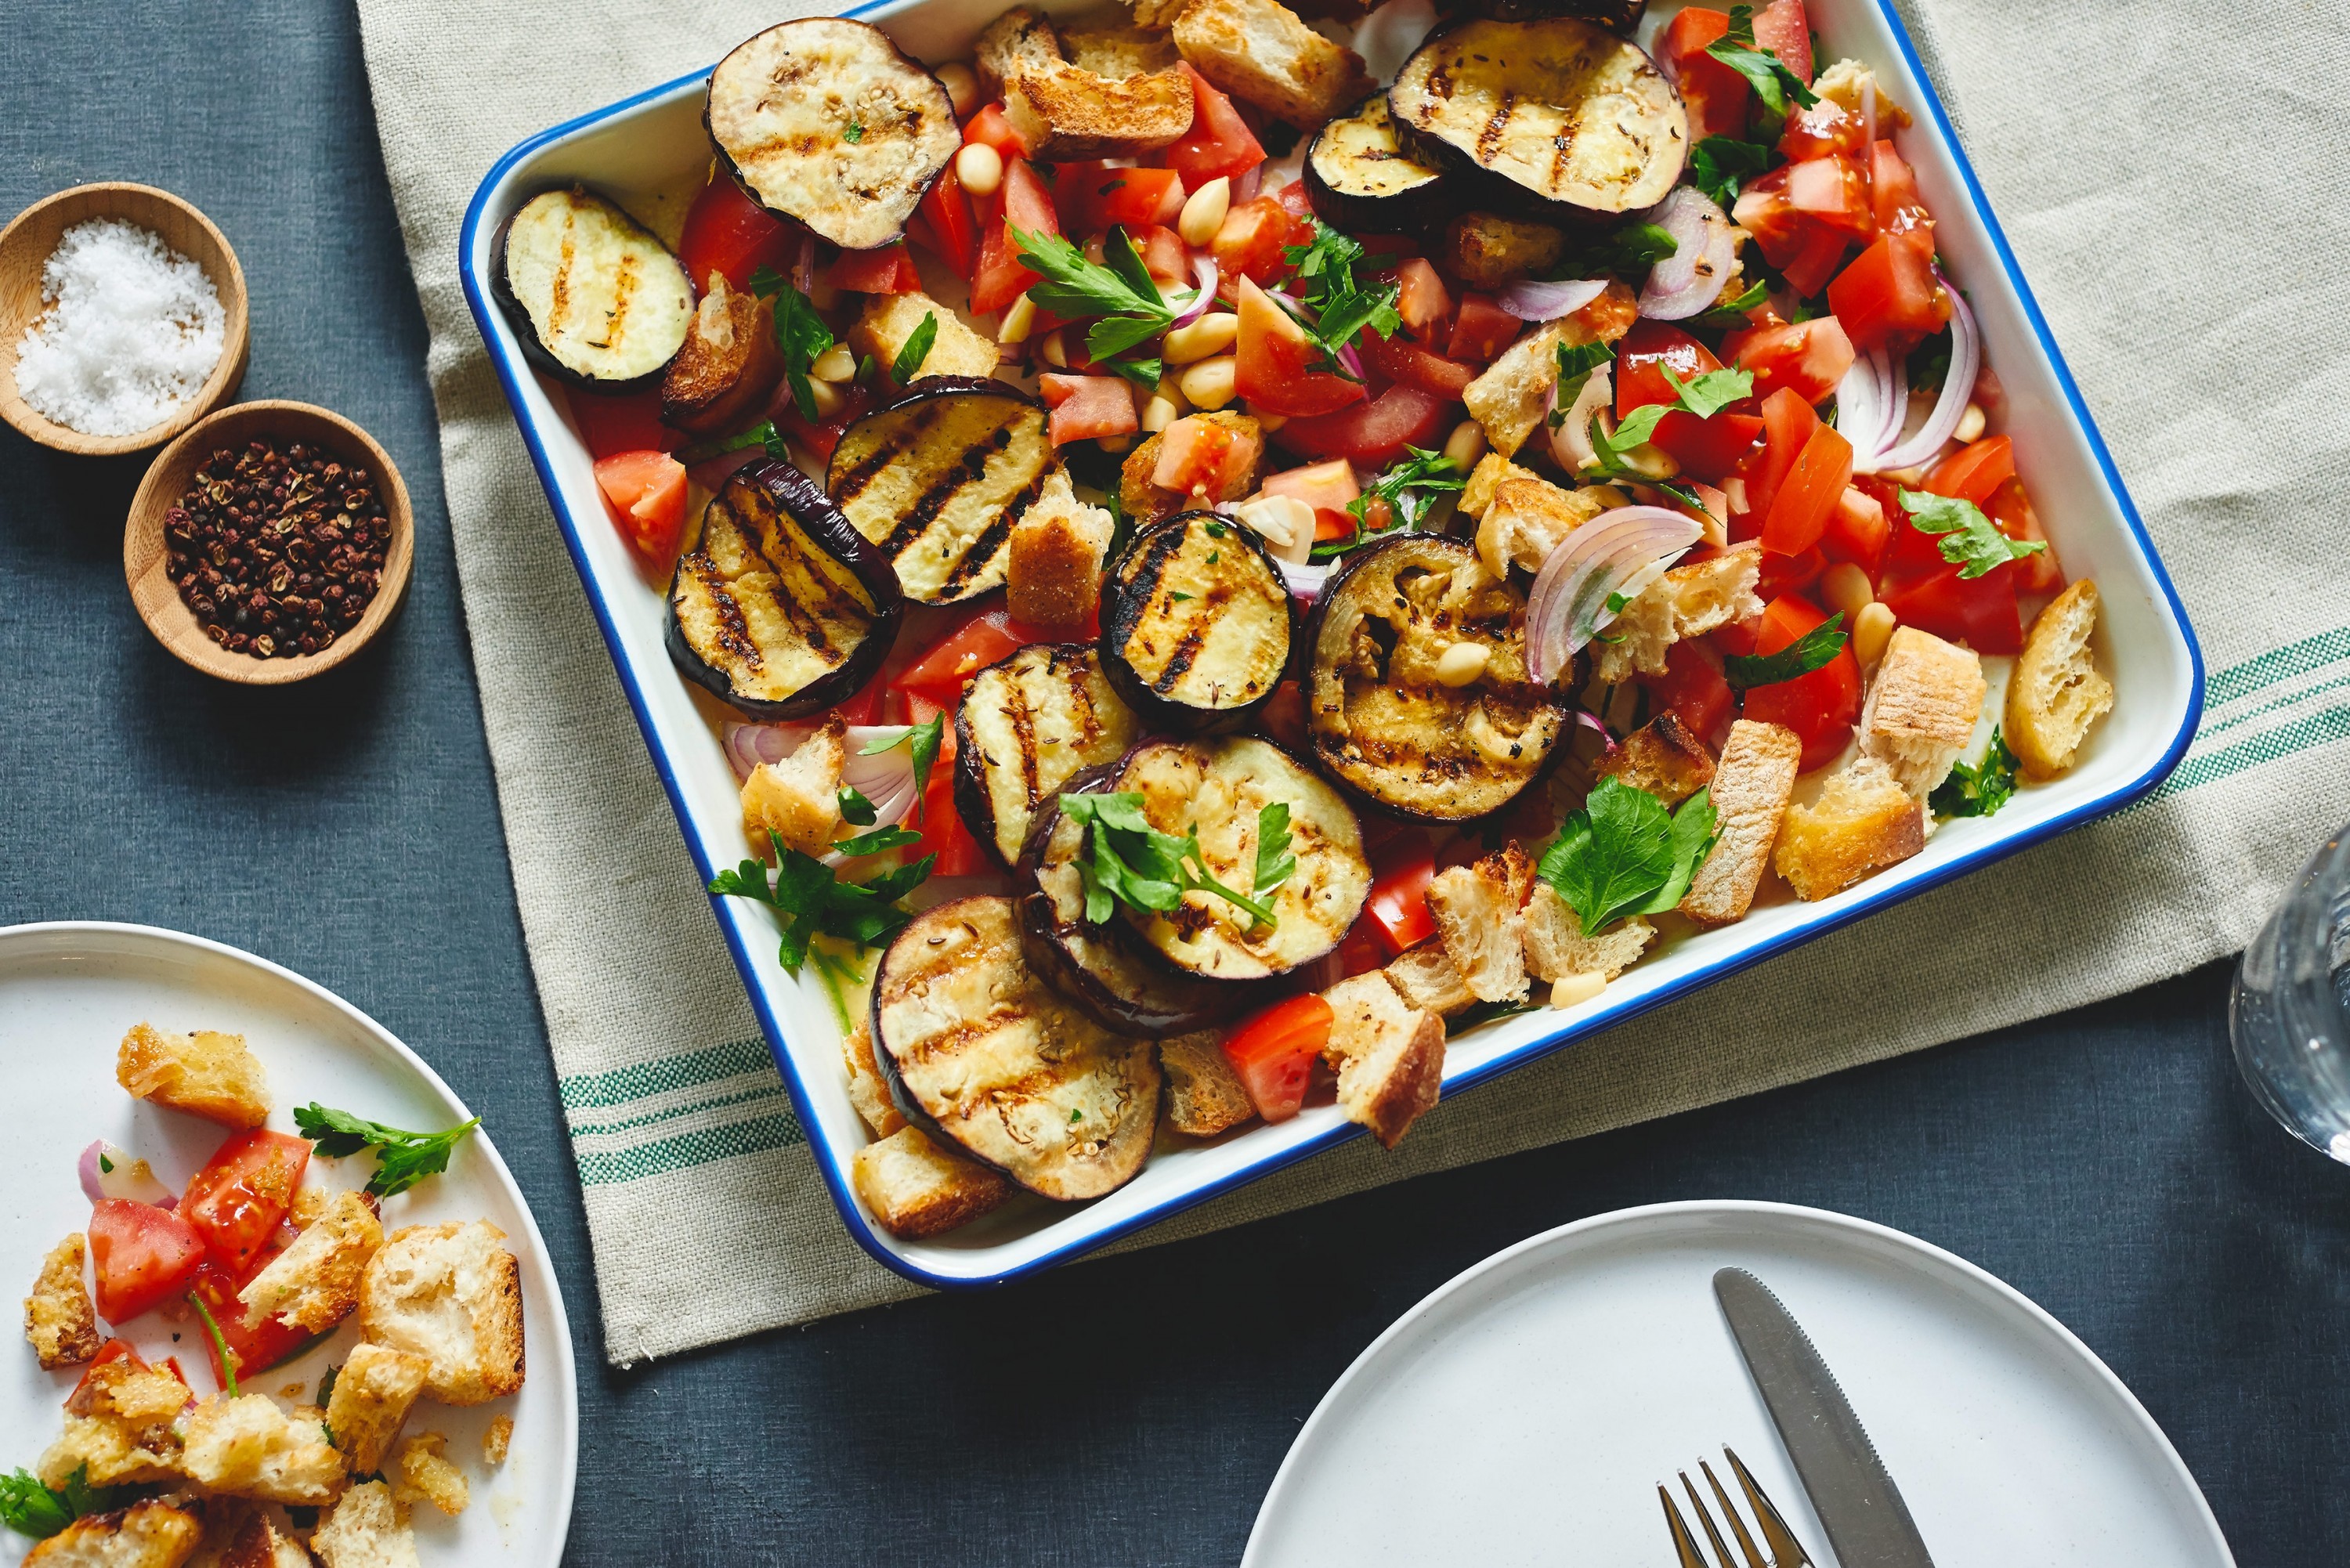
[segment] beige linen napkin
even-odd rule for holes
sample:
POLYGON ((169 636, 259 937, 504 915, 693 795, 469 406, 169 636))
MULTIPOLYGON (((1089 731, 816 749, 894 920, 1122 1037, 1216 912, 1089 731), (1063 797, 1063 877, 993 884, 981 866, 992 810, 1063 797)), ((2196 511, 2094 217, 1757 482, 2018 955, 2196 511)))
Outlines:
MULTIPOLYGON (((2342 3, 2171 6, 2044 5, 2036 0, 1929 0, 1910 26, 1956 113, 1981 175, 2191 612, 2211 673, 2196 744, 2161 794, 2137 808, 1918 898, 1438 1108, 1393 1155, 1363 1139, 1186 1214, 1132 1244, 1189 1235, 1385 1182, 1760 1091, 2119 993, 2241 948, 2320 836, 2350 817, 2350 637, 2338 497, 2350 491, 2350 431, 2330 392, 2350 338, 2340 259, 2350 247, 2350 75, 2310 67, 2306 40, 2348 30, 2342 3)), ((814 1168, 459 289, 459 219, 491 162, 527 134, 699 67, 759 26, 825 6, 593 0, 534 8, 452 0, 359 0, 379 130, 426 318, 459 573, 520 907, 587 1198, 610 1360, 623 1364, 912 1293, 849 1241, 814 1168)))

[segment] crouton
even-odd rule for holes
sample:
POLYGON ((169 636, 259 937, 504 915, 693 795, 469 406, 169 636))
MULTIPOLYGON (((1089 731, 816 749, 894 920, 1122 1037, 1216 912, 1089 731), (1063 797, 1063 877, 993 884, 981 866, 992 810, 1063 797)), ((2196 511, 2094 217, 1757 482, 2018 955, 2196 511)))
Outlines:
POLYGON ((1637 673, 1663 674, 1669 648, 1677 640, 1701 636, 1721 627, 1761 615, 1762 605, 1756 592, 1762 558, 1760 541, 1748 541, 1702 560, 1672 567, 1634 597, 1608 628, 1608 634, 1622 640, 1596 644, 1595 677, 1605 684, 1617 684, 1637 673))
POLYGON ((359 1280, 383 1237, 374 1204, 362 1192, 346 1191, 336 1194, 325 1211, 238 1292, 247 1330, 256 1328, 269 1317, 315 1334, 328 1331, 357 1307, 359 1280))
POLYGON ((2043 781, 2069 769, 2087 732, 2114 704, 2114 687, 2096 669, 2090 643, 2100 607, 2095 583, 2085 578, 2071 585, 2038 615, 2012 676, 2004 712, 2003 734, 2027 776, 2043 781))
POLYGON ((309 1542, 310 1549, 328 1568, 421 1568, 412 1533, 388 1486, 380 1480, 351 1486, 324 1519, 309 1542))
POLYGON ((1237 502, 1254 493, 1260 483, 1265 446, 1263 427, 1253 415, 1226 410, 1187 416, 1223 429, 1232 435, 1236 449, 1244 449, 1254 454, 1250 463, 1232 465, 1230 481, 1215 495, 1190 494, 1157 484, 1154 479, 1164 435, 1156 432, 1145 438, 1128 455, 1121 468, 1120 504, 1125 514, 1139 528, 1190 508, 1209 506, 1220 502, 1237 502))
POLYGON ((401 1446, 398 1460, 398 1476, 392 1480, 395 1500, 409 1505, 426 1501, 446 1516, 461 1515, 470 1503, 470 1489, 463 1472, 442 1457, 447 1442, 446 1435, 434 1430, 414 1435, 401 1446))
POLYGON ((1190 0, 1128 0, 1135 24, 1143 28, 1162 28, 1170 26, 1190 0))
POLYGON ((1482 509, 1475 542, 1479 557, 1495 576, 1505 576, 1512 565, 1537 573, 1558 542, 1603 512, 1627 504, 1621 491, 1603 485, 1567 490, 1536 476, 1502 478, 1492 488, 1489 504, 1482 509))
POLYGON ((1399 955, 1380 971, 1408 1005, 1448 1017, 1472 1006, 1478 998, 1440 940, 1428 941, 1399 955))
POLYGON ((124 1036, 118 1052, 117 1078, 121 1086, 134 1096, 242 1130, 258 1127, 266 1119, 272 1104, 264 1070, 241 1036, 201 1030, 186 1035, 165 1033, 142 1021, 124 1036))
POLYGON ((1620 281, 1611 281, 1603 294, 1579 310, 1521 337, 1463 391, 1463 402, 1483 429, 1493 452, 1511 458, 1542 425, 1549 395, 1557 379, 1557 348, 1563 344, 1571 348, 1592 342, 1612 342, 1623 337, 1638 317, 1635 295, 1620 281))
POLYGON ((1506 218, 1492 213, 1471 211, 1456 216, 1445 228, 1440 254, 1458 281, 1471 289, 1494 291, 1548 269, 1563 256, 1565 235, 1554 225, 1506 218))
POLYGON ((279 1531, 265 1511, 244 1500, 215 1496, 204 1503, 204 1542, 189 1568, 312 1568, 312 1559, 299 1542, 279 1531))
POLYGON ((1084 637, 1098 605, 1103 563, 1115 532, 1115 521, 1107 510, 1076 500, 1066 471, 1057 469, 1048 475, 1039 494, 1014 524, 1010 536, 1006 606, 1014 619, 1055 636, 1084 637))
POLYGON ((892 1099, 875 1057, 868 1017, 860 1013, 843 1042, 850 1100, 860 1116, 876 1137, 886 1137, 908 1124, 892 1099))
POLYGON ((1372 972, 1344 980, 1323 993, 1334 1009, 1333 1030, 1325 1056, 1337 1069, 1337 1103, 1347 1118, 1369 1128, 1385 1147, 1394 1148, 1413 1122, 1438 1102, 1444 1062, 1445 1031, 1441 1019, 1433 1012, 1410 1006, 1381 973, 1372 972))
POLYGON ((1172 23, 1173 40, 1183 57, 1211 84, 1308 132, 1367 94, 1373 87, 1361 57, 1318 33, 1276 0, 1195 0, 1172 23))
POLYGON ((1828 898, 1876 871, 1917 854, 1924 845, 1924 811, 1881 759, 1863 754, 1856 756, 1830 778, 1814 805, 1790 805, 1781 828, 1774 857, 1775 867, 1800 898, 1809 901, 1828 898))
POLYGON ((1501 483, 1505 480, 1538 481, 1539 477, 1534 471, 1516 464, 1499 453, 1489 452, 1480 459, 1468 476, 1458 501, 1458 512, 1481 522, 1496 498, 1501 483))
POLYGON ((1711 780, 1710 800, 1717 814, 1714 844, 1694 876, 1679 910, 1700 924, 1721 925, 1740 919, 1747 913, 1770 858, 1800 767, 1802 742, 1795 733, 1783 726, 1741 719, 1732 723, 1711 780))
POLYGON ((778 763, 761 763, 743 784, 741 794, 745 832, 754 851, 764 858, 773 858, 772 832, 791 848, 816 857, 829 850, 841 820, 838 806, 842 771, 847 759, 845 722, 835 712, 791 754, 778 763))
POLYGON ((208 1490, 293 1505, 316 1506, 328 1502, 348 1478, 342 1453, 328 1443, 323 1421, 287 1414, 266 1395, 255 1393, 231 1398, 224 1395, 204 1399, 186 1417, 181 1467, 189 1479, 208 1490))
POLYGON ((1167 1123, 1177 1131, 1194 1137, 1212 1137, 1252 1118, 1256 1113, 1246 1089, 1222 1049, 1221 1031, 1211 1029, 1161 1040, 1159 1046, 1160 1063, 1167 1084, 1167 1123))
POLYGON ((1858 726, 1862 750, 1886 762, 1905 789, 1921 802, 1943 781, 1973 733, 1986 689, 1979 655, 1917 628, 1904 625, 1894 630, 1868 691, 1858 726))
POLYGON ((1668 806, 1675 806, 1712 783, 1717 764, 1702 741, 1692 733, 1676 714, 1668 710, 1629 735, 1595 766, 1595 779, 1612 777, 1657 797, 1668 806))
POLYGON ((502 1466, 507 1458, 514 1429, 514 1421, 510 1416, 502 1414, 493 1419, 482 1437, 482 1450, 484 1462, 493 1467, 502 1466))
POLYGON ((1868 67, 1850 58, 1838 60, 1818 75, 1812 86, 1817 96, 1856 116, 1864 112, 1864 84, 1874 87, 1877 120, 1879 137, 1888 136, 1893 129, 1907 129, 1913 121, 1908 111, 1887 94, 1883 83, 1868 67))
POLYGON ((1469 990, 1480 1000, 1490 1002, 1522 1001, 1528 992, 1523 955, 1523 907, 1533 878, 1533 865, 1515 840, 1501 850, 1484 857, 1471 866, 1455 866, 1437 874, 1428 888, 1427 901, 1445 952, 1460 971, 1469 990))
POLYGON ((1638 916, 1624 918, 1586 937, 1579 918, 1549 883, 1535 883, 1523 919, 1523 962, 1529 973, 1548 983, 1569 976, 1596 973, 1610 980, 1638 961, 1656 936, 1654 926, 1638 916))
POLYGON ((1190 77, 1178 67, 1133 77, 1108 78, 1069 63, 1025 67, 1003 89, 1005 119, 1024 141, 1052 161, 1139 156, 1170 145, 1189 129, 1196 107, 1190 77))
POLYGON ((359 1318, 363 1340, 426 1356, 431 1365, 424 1391, 442 1403, 473 1406, 520 1389, 525 1375, 523 1313, 518 1262, 504 1246, 504 1233, 484 1220, 405 1228, 391 1234, 371 1261, 362 1280, 359 1318))
POLYGON ((1177 67, 1180 57, 1171 39, 1163 32, 1136 26, 1067 28, 1061 32, 1061 45, 1068 62, 1083 70, 1113 80, 1152 74, 1177 67))
POLYGON ((928 377, 950 376, 988 379, 993 376, 999 358, 996 344, 963 322, 954 310, 920 292, 870 296, 847 337, 852 349, 871 357, 883 370, 893 373, 898 357, 926 319, 935 321, 931 346, 906 380, 908 385, 928 377))
POLYGON ((1048 19, 1027 6, 1015 6, 1001 15, 981 32, 974 45, 974 62, 983 98, 1002 99, 1006 85, 1024 69, 1063 63, 1066 57, 1060 40, 1048 19))
POLYGON ((425 1385, 432 1366, 427 1356, 363 1342, 353 1348, 337 1376, 326 1411, 326 1424, 352 1474, 364 1475, 380 1470, 391 1444, 425 1385))
POLYGON ((89 1367, 65 1404, 68 1414, 63 1432, 42 1455, 36 1470, 45 1485, 61 1489, 78 1469, 91 1485, 140 1484, 168 1480, 176 1477, 181 1442, 175 1424, 192 1398, 186 1384, 168 1367, 151 1367, 134 1352, 100 1357, 89 1367))
POLYGON ((101 1344, 92 1302, 84 1279, 85 1241, 81 1232, 68 1235, 47 1254, 31 1293, 25 1301, 25 1332, 44 1371, 85 1364, 96 1355, 101 1344))
POLYGON ((151 1498, 120 1510, 81 1517, 32 1547, 21 1560, 29 1568, 180 1568, 197 1550, 203 1537, 203 1521, 197 1503, 151 1498))
POLYGON ((1000 1206, 1011 1193, 1010 1181, 1000 1173, 946 1149, 910 1124, 856 1152, 852 1164, 852 1185, 884 1229, 903 1239, 918 1239, 936 1235, 972 1220, 1000 1206))
POLYGON ((706 288, 684 340, 661 378, 660 394, 662 422, 690 433, 710 435, 741 421, 774 389, 784 369, 774 329, 773 302, 749 292, 730 289, 723 274, 713 269, 706 278, 694 281, 706 288))

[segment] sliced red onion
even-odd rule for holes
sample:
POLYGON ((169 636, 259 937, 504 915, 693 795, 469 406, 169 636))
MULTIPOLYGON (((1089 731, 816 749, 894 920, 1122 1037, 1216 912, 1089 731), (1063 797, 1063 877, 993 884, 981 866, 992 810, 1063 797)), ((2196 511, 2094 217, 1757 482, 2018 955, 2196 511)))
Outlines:
POLYGON ((1736 226, 1718 204, 1693 186, 1675 188, 1659 208, 1655 221, 1677 240, 1676 253, 1654 264, 1638 298, 1639 315, 1653 319, 1669 321, 1685 319, 1710 308, 1719 298, 1735 264, 1736 226))
POLYGON ((1326 584, 1335 566, 1333 562, 1300 563, 1276 559, 1276 563, 1292 595, 1309 605, 1317 599, 1326 584))
POLYGON ((101 1140, 95 1140, 82 1151, 77 1166, 82 1189, 92 1203, 109 1199, 143 1203, 167 1210, 176 1207, 177 1197, 154 1176, 147 1162, 101 1140))
POLYGON ((1221 281, 1220 271, 1212 256, 1202 255, 1194 259, 1194 273, 1197 283, 1196 292, 1180 309, 1170 326, 1178 327, 1190 324, 1204 313, 1214 301, 1221 281))
MULTIPOLYGON (((898 746, 868 756, 862 753, 863 746, 902 734, 903 726, 847 726, 841 784, 864 794, 876 809, 875 826, 894 826, 909 815, 918 794, 910 746, 898 746)), ((814 725, 751 724, 727 723, 723 734, 723 744, 738 780, 747 779, 756 765, 786 760, 814 732, 814 725)))
POLYGON ((1262 192, 1263 164, 1260 164, 1245 171, 1236 179, 1232 190, 1231 205, 1236 208, 1253 199, 1262 192))
MULTIPOLYGON (((1604 364, 1592 370, 1563 422, 1549 429, 1549 441, 1553 456, 1570 475, 1578 475, 1586 465, 1596 465, 1598 459, 1589 437, 1589 424, 1594 416, 1612 403, 1612 367, 1604 364)), ((1555 411, 1559 383, 1554 377, 1546 399, 1544 417, 1545 423, 1555 411)))
POLYGON ((1702 525, 1683 514, 1655 506, 1626 506, 1605 512, 1576 528, 1552 551, 1535 577, 1527 609, 1526 637, 1529 668, 1538 682, 1555 682, 1570 668, 1574 655, 1616 618, 1607 603, 1612 594, 1629 598, 1652 582, 1703 536, 1702 525))
POLYGON ((1617 742, 1602 718, 1578 706, 1571 715, 1575 722, 1598 733, 1601 737, 1607 753, 1613 753, 1617 747, 1617 742))
MULTIPOLYGON (((1952 354, 1949 371, 1933 410, 1918 432, 1878 453, 1865 470, 1856 459, 1856 471, 1879 472, 1916 466, 1937 455, 1955 430, 1970 399, 1981 359, 1979 331, 1973 314, 1960 291, 1937 271, 1936 277, 1949 294, 1952 303, 1952 354)), ((1906 389, 1906 369, 1897 366, 1893 372, 1906 389)))
POLYGON ((1504 286, 1495 297, 1500 308, 1520 319, 1532 322, 1547 322, 1568 316, 1584 307, 1606 290, 1607 279, 1589 279, 1552 282, 1518 282, 1504 286))
POLYGON ((1836 429, 1852 445, 1856 470, 1872 459, 1882 445, 1885 389, 1874 351, 1856 358, 1836 388, 1835 403, 1836 429))
POLYGON ((812 296, 815 286, 815 238, 812 233, 803 233, 794 266, 794 285, 804 295, 812 296))
POLYGON ((1358 381, 1367 380, 1367 373, 1354 342, 1350 341, 1339 346, 1336 357, 1337 363, 1351 376, 1358 381))

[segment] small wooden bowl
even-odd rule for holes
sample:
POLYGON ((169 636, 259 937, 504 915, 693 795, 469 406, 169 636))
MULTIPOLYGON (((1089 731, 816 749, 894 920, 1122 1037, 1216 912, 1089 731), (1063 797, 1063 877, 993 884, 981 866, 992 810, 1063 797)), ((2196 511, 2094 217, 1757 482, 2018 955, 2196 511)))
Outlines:
POLYGON ((196 208, 165 191, 140 184, 115 182, 83 185, 60 192, 24 210, 0 234, 0 418, 44 446, 76 456, 112 456, 149 450, 179 435, 234 395, 245 371, 249 354, 247 293, 236 254, 220 231, 196 208), (146 228, 202 267, 220 297, 225 317, 223 357, 196 397, 170 419, 143 431, 120 436, 92 436, 54 422, 32 409, 16 391, 17 346, 45 306, 41 275, 65 229, 91 218, 120 218, 146 228))
POLYGON ((286 685, 330 670, 353 656, 391 619, 404 597, 413 562, 413 524, 410 500, 400 475, 388 453, 359 426, 324 409, 294 401, 262 400, 223 409, 183 432, 154 461, 131 502, 124 540, 124 566, 131 597, 145 624, 165 649, 184 663, 224 680, 249 685, 286 685), (328 647, 313 654, 269 658, 231 651, 212 640, 169 576, 163 517, 186 493, 194 472, 216 449, 241 447, 256 439, 323 447, 346 464, 369 470, 384 507, 390 532, 379 592, 357 623, 328 647))

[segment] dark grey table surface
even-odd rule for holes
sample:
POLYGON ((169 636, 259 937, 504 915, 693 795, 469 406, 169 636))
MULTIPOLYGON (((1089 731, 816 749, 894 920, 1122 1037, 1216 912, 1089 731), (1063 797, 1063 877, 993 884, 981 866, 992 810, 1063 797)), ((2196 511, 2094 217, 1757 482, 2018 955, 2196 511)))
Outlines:
POLYGON ((382 644, 346 671, 276 694, 224 687, 176 665, 140 628, 121 582, 120 520, 140 464, 63 461, 0 431, 0 922, 92 917, 169 925, 249 948, 334 988, 416 1046, 489 1121, 554 1250, 577 1340, 584 1430, 569 1559, 579 1563, 901 1563, 1191 1564, 1232 1562, 1296 1428, 1354 1355, 1417 1298, 1486 1254, 1556 1223, 1625 1205, 1721 1196, 1814 1203, 1906 1229, 1998 1272, 2062 1318, 2114 1367, 2171 1434, 2244 1564, 2335 1563, 2350 1521, 2350 1178, 2265 1122, 2230 1073, 2219 965, 2105 1005, 1742 1103, 1469 1168, 978 1296, 922 1300, 621 1373, 604 1369, 587 1236, 513 899, 454 578, 416 304, 382 174, 353 16, 332 0, 96 5, 0 0, 0 215, 68 183, 120 177, 161 184, 195 201, 238 246, 254 297, 248 394, 328 404, 369 428, 401 464, 418 504, 419 550, 410 606, 382 644))

